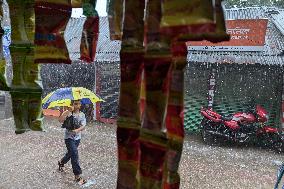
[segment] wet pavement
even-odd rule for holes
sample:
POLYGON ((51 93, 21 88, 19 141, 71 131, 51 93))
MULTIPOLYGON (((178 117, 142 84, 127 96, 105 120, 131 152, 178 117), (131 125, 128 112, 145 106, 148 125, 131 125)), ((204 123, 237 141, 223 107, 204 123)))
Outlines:
MULTIPOLYGON (((203 144, 199 136, 188 135, 185 140, 182 159, 180 164, 181 184, 181 189, 239 189, 272 189, 276 179, 276 172, 278 167, 273 164, 273 161, 284 161, 284 154, 279 154, 272 151, 250 147, 234 146, 210 146, 203 144)), ((13 119, 1 120, 0 123, 0 189, 26 189, 30 188, 37 189, 48 188, 52 189, 67 188, 79 188, 73 180, 73 176, 70 162, 66 165, 65 172, 62 173, 57 171, 57 161, 65 154, 65 146, 63 138, 63 131, 59 126, 58 120, 46 118, 44 124, 46 127, 46 132, 29 132, 19 135, 14 135, 13 124, 13 119)), ((89 188, 106 189, 116 189, 117 161, 115 125, 111 125, 95 122, 84 131, 79 149, 80 160, 84 178, 95 179, 97 183, 89 188)))

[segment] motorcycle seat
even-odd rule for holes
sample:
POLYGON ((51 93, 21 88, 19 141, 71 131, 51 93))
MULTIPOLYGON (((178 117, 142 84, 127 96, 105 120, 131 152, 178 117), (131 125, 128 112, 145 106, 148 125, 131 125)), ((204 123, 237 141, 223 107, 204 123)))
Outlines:
POLYGON ((229 121, 232 120, 233 116, 234 115, 222 115, 221 119, 225 121, 229 121))

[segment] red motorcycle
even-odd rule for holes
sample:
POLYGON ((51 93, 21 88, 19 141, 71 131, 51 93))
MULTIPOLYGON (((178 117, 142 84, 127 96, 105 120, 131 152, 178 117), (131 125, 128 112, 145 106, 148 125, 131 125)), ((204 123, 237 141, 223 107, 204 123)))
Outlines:
POLYGON ((239 143, 251 143, 274 149, 280 152, 284 152, 284 138, 283 131, 276 128, 264 125, 268 118, 268 114, 266 110, 259 105, 255 105, 257 106, 252 107, 246 111, 233 114, 234 115, 226 116, 222 115, 215 112, 211 109, 202 107, 200 113, 204 117, 200 125, 201 133, 204 142, 208 144, 217 144, 220 140, 227 141, 231 141, 239 143))

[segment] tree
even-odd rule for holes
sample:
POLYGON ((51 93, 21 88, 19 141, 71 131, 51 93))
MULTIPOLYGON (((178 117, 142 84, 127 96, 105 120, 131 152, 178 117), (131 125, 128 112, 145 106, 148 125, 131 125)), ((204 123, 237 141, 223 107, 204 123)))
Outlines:
POLYGON ((283 0, 224 0, 226 8, 238 7, 242 7, 259 6, 275 6, 280 8, 284 8, 284 4, 283 0))

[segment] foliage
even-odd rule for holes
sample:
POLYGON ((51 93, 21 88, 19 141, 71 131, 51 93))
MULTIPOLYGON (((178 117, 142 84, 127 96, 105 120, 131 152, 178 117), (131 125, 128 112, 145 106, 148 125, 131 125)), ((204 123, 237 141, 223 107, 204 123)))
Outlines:
POLYGON ((243 7, 260 6, 275 6, 280 8, 284 8, 284 1, 282 0, 225 0, 225 5, 227 8, 238 7, 243 7))

